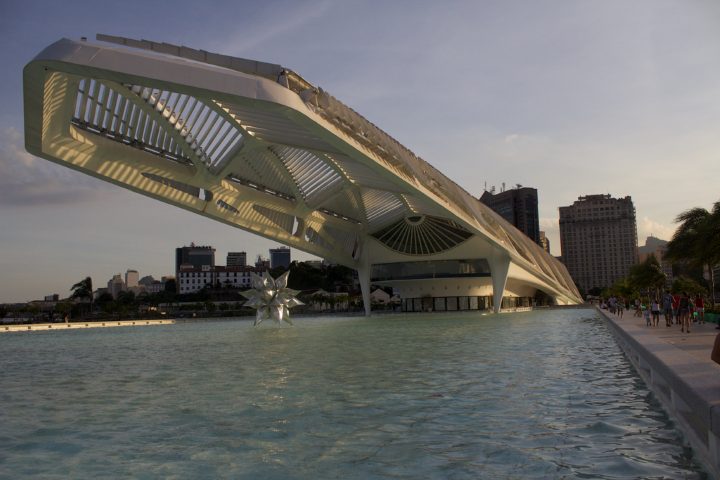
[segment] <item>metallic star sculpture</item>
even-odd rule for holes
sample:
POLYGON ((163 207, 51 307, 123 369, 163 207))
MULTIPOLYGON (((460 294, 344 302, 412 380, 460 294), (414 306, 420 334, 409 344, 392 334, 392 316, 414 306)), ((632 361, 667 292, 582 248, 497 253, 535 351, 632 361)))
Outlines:
POLYGON ((254 273, 251 273, 254 289, 239 293, 248 299, 245 305, 257 310, 256 314, 255 327, 268 317, 272 317, 275 323, 281 326, 283 320, 292 325, 289 313, 289 309, 298 305, 304 305, 304 303, 294 298, 300 291, 288 289, 287 286, 288 271, 275 280, 268 273, 266 279, 254 273))

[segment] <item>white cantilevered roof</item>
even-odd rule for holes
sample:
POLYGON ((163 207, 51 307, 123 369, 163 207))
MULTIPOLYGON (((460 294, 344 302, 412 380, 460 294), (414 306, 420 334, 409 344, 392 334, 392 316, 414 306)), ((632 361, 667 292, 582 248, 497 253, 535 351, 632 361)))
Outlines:
POLYGON ((580 296, 564 265, 451 180, 350 108, 294 72, 279 66, 164 44, 98 35, 98 40, 156 52, 151 53, 63 39, 45 49, 24 69, 26 146, 31 153, 132 190, 352 267, 365 238, 374 238, 395 251, 409 255, 428 255, 449 249, 475 235, 495 246, 553 290, 576 302, 580 296))

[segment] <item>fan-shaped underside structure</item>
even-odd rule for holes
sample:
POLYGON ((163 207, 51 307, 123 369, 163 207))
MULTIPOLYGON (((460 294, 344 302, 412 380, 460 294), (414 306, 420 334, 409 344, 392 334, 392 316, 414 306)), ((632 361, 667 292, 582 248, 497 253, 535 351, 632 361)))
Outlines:
MULTIPOLYGON (((24 68, 24 85, 26 149, 33 154, 131 190, 358 270, 365 295, 369 289, 373 266, 414 261, 421 257, 424 262, 445 261, 445 265, 489 265, 490 274, 472 277, 477 292, 489 287, 495 296, 531 295, 540 290, 558 302, 575 303, 582 300, 564 266, 451 180, 353 110, 296 73, 278 66, 164 44, 98 35, 98 39, 144 50, 140 51, 64 39, 49 46, 24 68)), ((401 293, 408 284, 398 280, 401 293)))

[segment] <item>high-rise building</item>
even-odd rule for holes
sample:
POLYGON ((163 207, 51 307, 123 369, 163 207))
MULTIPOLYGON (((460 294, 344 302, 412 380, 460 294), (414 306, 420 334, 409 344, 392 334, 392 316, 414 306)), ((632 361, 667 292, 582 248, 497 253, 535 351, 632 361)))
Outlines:
POLYGON ((215 249, 211 246, 196 246, 193 242, 189 247, 187 246, 176 248, 176 276, 180 269, 180 265, 189 264, 196 268, 202 268, 203 265, 215 266, 215 249))
POLYGON ((139 286, 139 274, 137 270, 128 269, 125 275, 125 279, 126 287, 130 288, 139 286))
POLYGON ((246 252, 228 252, 226 262, 226 267, 234 267, 238 266, 242 267, 246 266, 247 262, 247 256, 246 252))
POLYGON ((489 207, 540 246, 538 202, 537 190, 533 188, 523 187, 518 184, 515 188, 507 190, 494 194, 494 188, 490 191, 486 190, 480 198, 480 201, 489 207))
POLYGON ((291 261, 291 248, 284 246, 277 247, 279 248, 269 250, 270 258, 270 267, 274 269, 275 268, 282 266, 286 268, 289 268, 291 261))
POLYGON ((108 288, 107 286, 108 293, 112 294, 113 298, 117 300, 118 294, 122 291, 127 291, 127 287, 120 274, 116 274, 108 283, 108 288))
POLYGON ((270 268, 270 260, 263 257, 262 254, 258 254, 256 258, 255 267, 258 268, 270 268))
POLYGON ((635 210, 630 196, 617 199, 602 194, 581 197, 571 206, 559 207, 559 220, 561 257, 574 281, 587 292, 592 288, 610 286, 616 281, 628 275, 631 266, 637 262, 637 231, 635 210))
POLYGON ((545 251, 549 253, 550 253, 550 243, 544 231, 539 231, 540 244, 545 251))

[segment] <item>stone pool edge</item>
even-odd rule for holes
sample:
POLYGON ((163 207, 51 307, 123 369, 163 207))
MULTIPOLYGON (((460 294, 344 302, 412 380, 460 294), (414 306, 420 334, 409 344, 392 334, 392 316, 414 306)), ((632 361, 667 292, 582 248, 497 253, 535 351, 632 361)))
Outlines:
POLYGON ((705 466, 716 479, 720 479, 720 371, 665 341, 623 319, 594 307, 603 319, 606 325, 649 388, 653 392, 689 442, 705 466))

